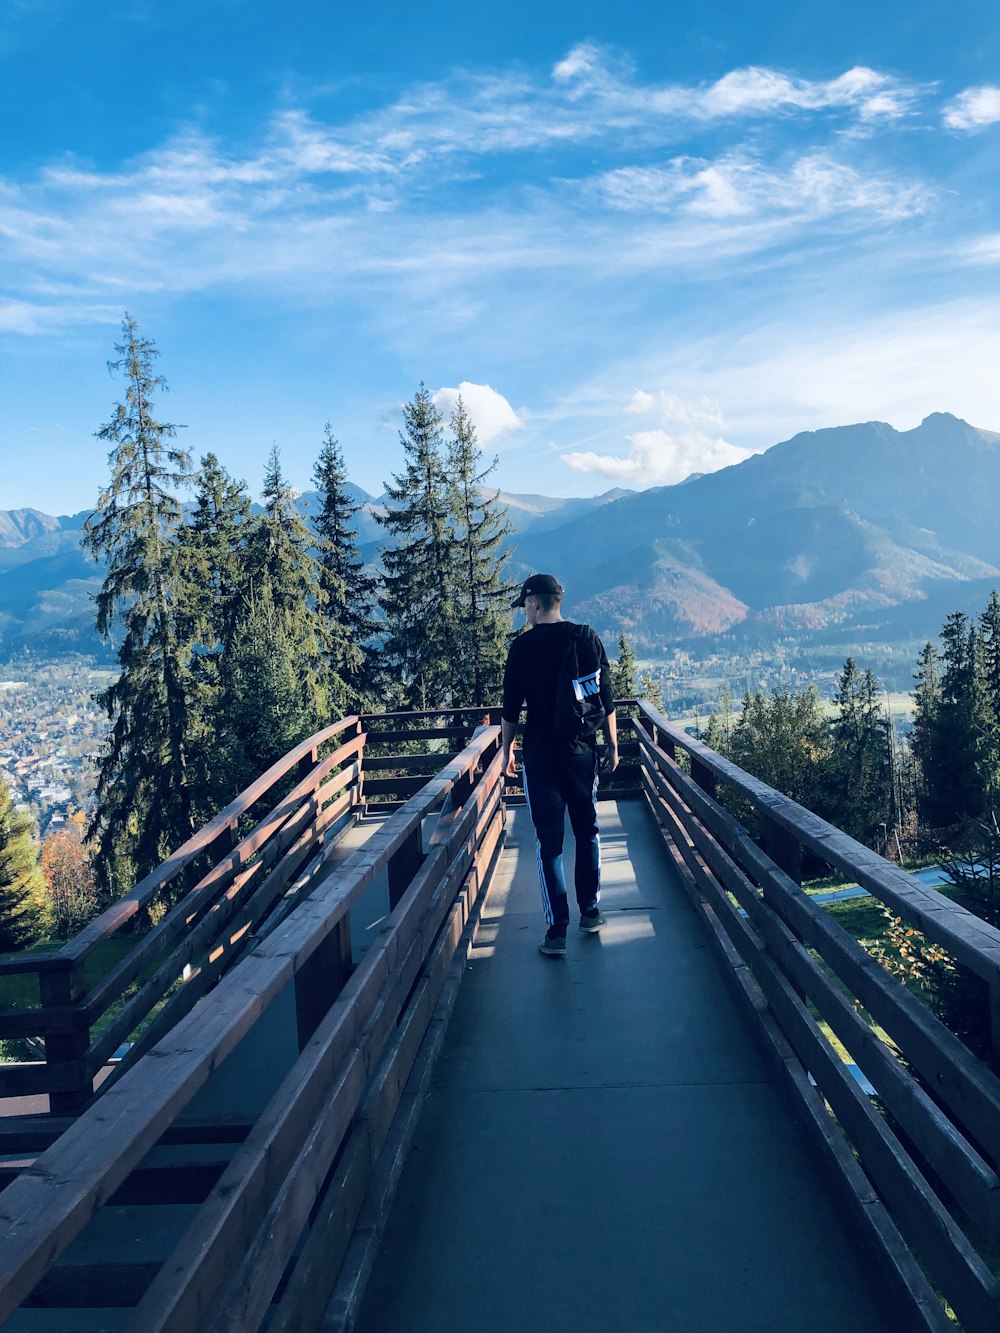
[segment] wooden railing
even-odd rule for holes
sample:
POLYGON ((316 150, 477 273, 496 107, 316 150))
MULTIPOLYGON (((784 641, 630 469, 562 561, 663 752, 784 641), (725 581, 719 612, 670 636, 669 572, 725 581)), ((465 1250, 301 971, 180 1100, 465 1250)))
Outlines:
POLYGON ((0 994, 6 977, 28 978, 37 984, 37 1001, 28 1007, 0 1009, 0 1038, 42 1037, 46 1061, 0 1065, 0 1097, 48 1094, 51 1112, 74 1114, 90 1101, 98 1075, 117 1079, 200 999, 253 940, 255 930, 282 899, 286 911, 305 893, 323 863, 315 854, 360 804, 364 731, 355 716, 316 733, 275 764, 134 888, 58 950, 0 958, 0 994), (87 979, 97 951, 109 941, 136 931, 137 924, 159 911, 161 918, 152 928, 136 933, 136 942, 118 962, 92 982, 87 979), (241 832, 254 810, 297 775, 299 780, 266 815, 241 832), (108 1061, 142 1024, 144 1030, 129 1045, 127 1055, 108 1070, 108 1061))
POLYGON ((677 865, 768 1044, 858 1222, 881 1255, 881 1269, 908 1314, 900 1316, 900 1328, 953 1330, 940 1298, 950 1303, 966 1333, 995 1333, 1000 1326, 1000 1178, 1000 1079, 803 891, 798 882, 803 849, 851 878, 988 983, 996 1053, 1000 1031, 1000 932, 705 747, 643 703, 637 723, 646 796, 677 865), (757 840, 714 799, 723 784, 754 806, 760 823, 757 840), (860 1086, 828 1035, 832 1032, 875 1090, 873 1097, 860 1086), (677 760, 687 754, 689 773, 677 760))
MULTIPOLYGON (((297 988, 300 1055, 207 1194, 170 1256, 148 1283, 123 1326, 137 1330, 252 1330, 266 1318, 269 1330, 304 1330, 318 1326, 349 1243, 357 1247, 350 1273, 365 1269, 364 1228, 354 1228, 363 1207, 377 1210, 396 1173, 406 1129, 421 1101, 419 1071, 430 1061, 461 974, 463 956, 455 957, 503 843, 503 790, 499 727, 480 728, 470 743, 391 815, 339 866, 329 867, 322 847, 297 874, 292 908, 267 922, 253 946, 190 1011, 127 1068, 0 1196, 4 1241, 0 1254, 0 1321, 23 1303, 52 1304, 46 1277, 67 1247, 104 1205, 140 1176, 156 1144, 179 1134, 192 1097, 288 986, 297 988), (352 905, 386 873, 389 911, 379 935, 352 972, 345 943, 352 905)), ((365 741, 355 718, 342 725, 353 738, 327 759, 333 789, 356 790, 342 765, 365 741)), ((294 823, 301 799, 293 793, 279 808, 290 840, 306 833, 294 823)), ((289 756, 287 770, 334 735, 326 731, 289 756)), ((318 778, 312 788, 311 817, 323 821, 326 810, 318 778)), ((353 1300, 349 1284, 340 1299, 353 1300)))

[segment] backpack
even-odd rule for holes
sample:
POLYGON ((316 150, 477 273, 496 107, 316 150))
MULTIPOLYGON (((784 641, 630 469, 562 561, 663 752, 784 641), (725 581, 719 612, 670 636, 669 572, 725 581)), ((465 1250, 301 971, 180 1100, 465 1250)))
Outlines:
POLYGON ((578 626, 573 626, 568 636, 568 644, 558 664, 553 719, 554 729, 560 738, 570 744, 594 738, 607 716, 601 698, 601 664, 596 650, 589 637, 583 634, 578 626))

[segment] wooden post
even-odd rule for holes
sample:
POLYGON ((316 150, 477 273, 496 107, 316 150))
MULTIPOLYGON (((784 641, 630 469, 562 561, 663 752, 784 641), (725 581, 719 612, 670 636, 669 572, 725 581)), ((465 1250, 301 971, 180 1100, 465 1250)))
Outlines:
MULTIPOLYGON (((89 1027, 82 1014, 77 1014, 77 1021, 62 1033, 45 1035, 44 1041, 47 1066, 61 1065, 71 1067, 73 1088, 49 1093, 50 1113, 57 1115, 77 1115, 86 1105, 92 1096, 92 1080, 88 1075, 85 1057, 90 1043, 89 1027)), ((57 970, 46 970, 39 973, 39 993, 42 1007, 72 1008, 85 993, 86 987, 82 971, 67 960, 66 966, 57 970)))
POLYGON ((350 926, 350 916, 348 911, 294 976, 298 1048, 303 1050, 350 976, 352 965, 350 926))
POLYGON ((762 813, 763 847, 769 858, 797 883, 801 884, 802 879, 801 860, 801 846, 797 838, 766 815, 762 813))
POLYGON ((422 842, 422 823, 415 828, 389 860, 387 871, 389 892, 389 907, 391 912, 399 902, 419 868, 424 858, 422 842))
POLYGON ((691 760, 691 778, 705 793, 715 800, 717 794, 715 774, 692 753, 691 760))
POLYGON ((990 1021, 991 1043, 991 1066, 995 1074, 1000 1075, 1000 983, 995 981, 990 984, 990 1021))

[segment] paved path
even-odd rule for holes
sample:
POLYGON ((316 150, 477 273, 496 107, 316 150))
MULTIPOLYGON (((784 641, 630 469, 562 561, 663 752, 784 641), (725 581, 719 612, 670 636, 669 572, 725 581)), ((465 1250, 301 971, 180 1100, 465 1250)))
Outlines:
POLYGON ((484 910, 477 941, 361 1314, 357 1333, 511 1333, 515 1330, 578 1333, 883 1333, 899 1326, 883 1311, 762 1053, 732 999, 701 925, 673 875, 643 803, 602 804, 605 930, 593 937, 572 929, 567 960, 550 960, 536 953, 542 931, 531 829, 524 808, 508 811, 508 844, 484 910))

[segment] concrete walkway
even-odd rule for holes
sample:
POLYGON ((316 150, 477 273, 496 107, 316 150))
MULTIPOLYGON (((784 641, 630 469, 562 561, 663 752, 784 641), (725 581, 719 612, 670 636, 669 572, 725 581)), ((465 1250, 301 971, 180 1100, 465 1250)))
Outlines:
POLYGON ((537 1329, 551 1333, 873 1333, 898 1327, 883 1308, 766 1062, 727 987, 702 927, 673 874, 643 802, 602 804, 605 930, 585 937, 572 926, 567 960, 546 959, 536 952, 542 933, 532 830, 524 808, 508 811, 508 844, 483 913, 475 947, 358 1324, 359 1333, 502 1333, 537 1329))

